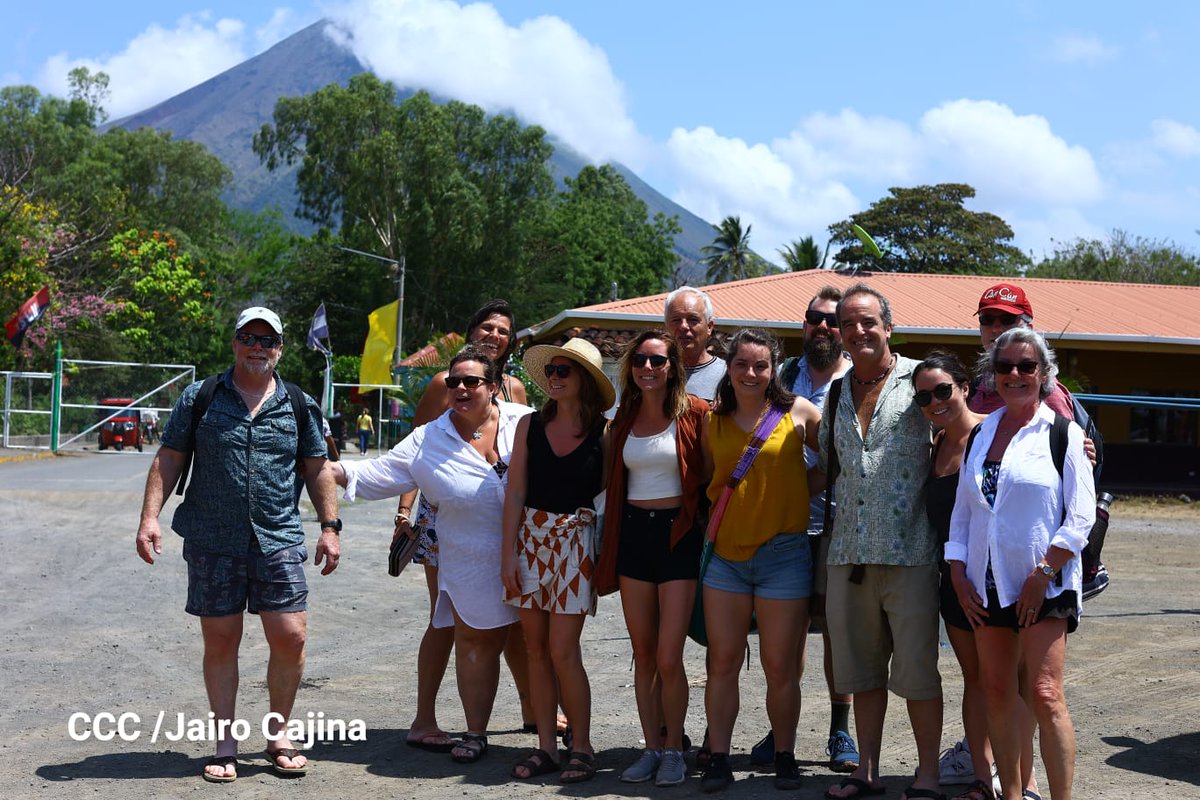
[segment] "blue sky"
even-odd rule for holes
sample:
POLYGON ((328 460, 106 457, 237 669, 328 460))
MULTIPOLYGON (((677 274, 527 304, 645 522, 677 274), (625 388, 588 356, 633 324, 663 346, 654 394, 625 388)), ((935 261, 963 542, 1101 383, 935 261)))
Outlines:
POLYGON ((78 63, 110 72, 114 117, 138 111, 217 74, 322 16, 337 21, 343 42, 384 77, 403 85, 425 87, 537 122, 592 158, 622 160, 664 193, 712 222, 732 213, 753 225, 752 246, 768 257, 792 239, 811 234, 824 243, 827 225, 869 205, 891 187, 950 181, 971 183, 979 192, 970 207, 999 214, 1015 228, 1017 245, 1037 257, 1076 236, 1101 237, 1114 228, 1200 250, 1200 109, 1191 85, 1200 68, 1194 33, 1200 29, 1200 4, 1091 2, 925 2, 846 4, 786 2, 755 3, 502 0, 465 6, 448 0, 357 0, 279 5, 219 1, 102 3, 50 2, 21 4, 0 39, 0 83, 33 83, 46 92, 65 93, 65 72, 78 63))

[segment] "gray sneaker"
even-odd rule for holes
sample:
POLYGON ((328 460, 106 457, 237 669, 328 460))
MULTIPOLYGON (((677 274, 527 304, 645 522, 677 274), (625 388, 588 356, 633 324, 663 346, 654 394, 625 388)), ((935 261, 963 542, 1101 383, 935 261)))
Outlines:
POLYGON ((683 783, 686 776, 686 765, 681 751, 672 749, 664 749, 662 755, 655 782, 657 786, 675 786, 683 783))
POLYGON ((640 783, 648 781, 654 778, 662 760, 660 751, 649 749, 645 749, 635 763, 621 773, 620 781, 630 783, 640 783))

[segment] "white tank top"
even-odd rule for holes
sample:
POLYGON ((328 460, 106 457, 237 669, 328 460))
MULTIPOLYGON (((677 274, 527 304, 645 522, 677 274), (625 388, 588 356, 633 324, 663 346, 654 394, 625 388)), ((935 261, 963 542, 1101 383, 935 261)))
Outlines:
POLYGON ((676 423, 674 419, 666 429, 658 434, 647 437, 628 436, 623 449, 623 460, 628 471, 627 500, 649 500, 681 496, 682 490, 676 443, 676 423))

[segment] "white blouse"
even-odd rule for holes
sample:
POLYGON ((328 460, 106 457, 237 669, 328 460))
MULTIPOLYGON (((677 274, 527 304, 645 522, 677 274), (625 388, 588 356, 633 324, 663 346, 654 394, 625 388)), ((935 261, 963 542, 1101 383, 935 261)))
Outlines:
MULTIPOLYGON (((342 460, 347 477, 345 499, 381 499, 399 495, 419 487, 432 504, 438 507, 437 528, 439 549, 438 596, 433 617, 433 627, 451 627, 454 623, 452 607, 472 629, 494 629, 517 621, 515 609, 503 603, 503 591, 500 575, 502 512, 506 483, 489 463, 457 433, 447 411, 435 420, 418 428, 383 456, 365 461, 342 460)), ((496 445, 502 461, 509 462, 518 420, 532 411, 531 407, 501 401, 496 445)))
POLYGON ((1053 579, 1047 589, 1046 598, 1056 597, 1064 590, 1073 589, 1081 605, 1081 550, 1085 546, 1095 518, 1095 492, 1091 466, 1083 448, 1083 430, 1073 421, 1069 428, 1068 443, 1061 482, 1051 456, 1049 432, 1056 414, 1043 403, 1030 421, 1015 434, 1002 456, 994 507, 989 506, 981 490, 983 466, 1005 408, 993 412, 984 421, 961 468, 945 560, 965 562, 967 576, 980 597, 986 599, 985 576, 990 556, 1000 606, 1014 605, 1026 580, 1053 545, 1076 554, 1062 569, 1062 587, 1053 579))

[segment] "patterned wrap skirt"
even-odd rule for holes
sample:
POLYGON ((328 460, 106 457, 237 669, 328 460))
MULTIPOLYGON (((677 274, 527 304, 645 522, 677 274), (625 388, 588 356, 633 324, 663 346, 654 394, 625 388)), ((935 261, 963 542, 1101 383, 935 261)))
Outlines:
POLYGON ((574 512, 558 514, 526 507, 517 537, 518 559, 521 583, 521 595, 511 597, 505 589, 505 603, 520 608, 534 608, 557 614, 595 614, 597 604, 594 577, 596 559, 595 540, 596 513, 593 509, 579 508, 574 512))
POLYGON ((436 523, 437 509, 428 502, 423 492, 418 495, 416 518, 413 522, 413 527, 418 539, 418 544, 413 557, 413 563, 438 568, 438 545, 435 527, 436 523))

